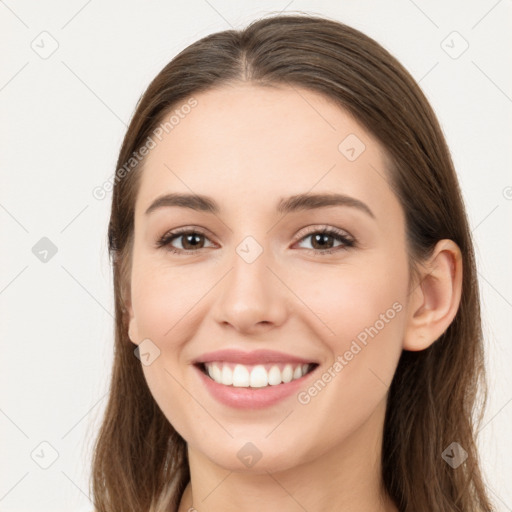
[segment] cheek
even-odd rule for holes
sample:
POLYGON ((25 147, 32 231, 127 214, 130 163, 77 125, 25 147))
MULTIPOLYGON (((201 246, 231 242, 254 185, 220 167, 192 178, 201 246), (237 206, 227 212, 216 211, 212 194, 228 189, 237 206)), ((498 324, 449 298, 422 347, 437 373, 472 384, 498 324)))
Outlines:
POLYGON ((161 343, 179 339, 177 335, 185 323, 189 324, 194 315, 195 308, 214 283, 214 279, 203 279, 197 278, 197 274, 184 271, 177 268, 167 268, 161 263, 157 263, 148 259, 137 262, 132 275, 132 301, 140 337, 147 337, 161 343))
POLYGON ((182 385, 187 388, 184 349, 194 334, 194 330, 200 321, 197 317, 200 311, 198 304, 213 284, 214 280, 208 284, 205 279, 199 279, 194 283, 190 281, 190 273, 164 267, 153 260, 140 258, 135 267, 132 276, 132 300, 137 323, 139 339, 150 339, 156 346, 160 352, 151 364, 142 366, 145 379, 153 397, 162 411, 178 433, 184 437, 193 429, 195 424, 201 425, 204 421, 197 409, 197 405, 192 396, 184 391, 182 385))
POLYGON ((312 272, 310 276, 303 275, 296 288, 297 293, 322 322, 315 322, 317 336, 326 348, 330 358, 326 363, 329 368, 338 360, 337 366, 330 371, 337 377, 331 380, 338 382, 331 389, 342 403, 353 403, 357 408, 359 399, 377 401, 383 396, 393 377, 402 349, 403 334, 405 329, 405 302, 407 295, 408 272, 405 259, 396 254, 393 258, 376 258, 369 264, 342 266, 323 273, 312 272))
POLYGON ((393 282, 381 277, 380 282, 376 279, 362 279, 356 282, 352 281, 348 282, 344 288, 344 293, 337 297, 336 307, 331 309, 331 316, 333 324, 333 329, 342 340, 357 339, 363 343, 368 336, 373 337, 378 335, 381 340, 393 340, 396 329, 401 323, 395 321, 402 317, 398 314, 403 310, 403 294, 397 282, 393 282))
MULTIPOLYGON (((371 264, 345 265, 320 270, 312 268, 309 274, 305 271, 301 272, 300 280, 296 279, 293 288, 296 293, 320 321, 318 333, 333 349, 342 350, 346 348, 346 344, 370 327, 376 324, 379 331, 395 331, 401 324, 400 310, 404 309, 404 302, 406 295, 407 280, 406 267, 401 265, 388 264, 382 259, 371 264), (394 329, 389 328, 393 322, 395 324, 394 329)), ((364 334, 359 337, 364 339, 364 334)))
MULTIPOLYGON (((315 290, 309 297, 309 306, 323 321, 317 333, 330 357, 324 364, 324 370, 309 387, 301 389, 297 397, 301 412, 307 416, 326 418, 321 427, 324 435, 328 429, 332 434, 332 439, 343 440, 362 425, 386 396, 402 350, 402 335, 404 328, 406 275, 402 272, 359 272, 352 268, 338 275, 316 281, 315 290)), ((312 423, 310 435, 317 437, 318 433, 312 423)), ((304 286, 300 292, 304 298, 308 294, 304 286)))
POLYGON ((189 440, 191 432, 195 432, 198 437, 208 438, 207 424, 203 412, 198 406, 193 394, 185 391, 188 387, 178 369, 170 360, 168 353, 162 353, 161 357, 157 358, 150 366, 143 366, 143 373, 149 389, 153 398, 171 425, 184 439, 189 440))

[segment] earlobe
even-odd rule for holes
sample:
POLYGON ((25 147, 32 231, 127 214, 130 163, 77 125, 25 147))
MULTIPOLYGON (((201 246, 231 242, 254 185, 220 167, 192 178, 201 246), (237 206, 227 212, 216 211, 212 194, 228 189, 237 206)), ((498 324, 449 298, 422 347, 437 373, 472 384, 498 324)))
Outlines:
POLYGON ((131 342, 138 346, 137 324, 133 310, 132 305, 128 302, 126 305, 126 309, 128 316, 128 336, 131 342))
POLYGON ((409 312, 403 346, 404 350, 417 351, 426 349, 438 339, 446 330, 453 320, 459 307, 462 290, 462 259, 460 250, 456 243, 451 240, 445 239, 437 243, 429 259, 421 265, 419 281, 409 296, 409 312))
POLYGON ((128 336, 131 342, 135 344, 137 344, 135 340, 136 340, 135 332, 134 319, 130 318, 128 326, 128 336))

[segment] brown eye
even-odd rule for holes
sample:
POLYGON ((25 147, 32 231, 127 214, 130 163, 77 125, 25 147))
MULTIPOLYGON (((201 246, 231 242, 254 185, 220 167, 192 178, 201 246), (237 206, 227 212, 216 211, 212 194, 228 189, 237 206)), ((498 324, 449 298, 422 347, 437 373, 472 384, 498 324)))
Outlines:
POLYGON ((192 233, 190 234, 182 235, 176 238, 182 238, 182 243, 183 249, 187 250, 191 250, 204 247, 204 235, 196 233, 192 233))
POLYGON ((334 245, 334 236, 323 233, 317 233, 319 234, 310 235, 312 240, 312 244, 313 248, 319 250, 332 248, 334 245))
POLYGON ((312 231, 308 234, 300 239, 299 244, 310 237, 312 249, 310 249, 314 254, 321 255, 331 254, 355 246, 355 241, 351 236, 344 232, 333 228, 326 228, 316 231, 312 231), (338 245, 334 245, 336 241, 339 241, 338 245))
POLYGON ((165 234, 157 243, 157 247, 161 247, 168 246, 170 251, 178 253, 181 252, 188 253, 195 252, 199 249, 205 248, 205 241, 209 239, 202 233, 190 230, 187 231, 184 230, 180 231, 176 231, 165 234), (181 247, 173 245, 176 240, 181 244, 181 247))
MULTIPOLYGON (((341 251, 355 246, 355 240, 346 232, 332 228, 327 227, 322 229, 317 229, 302 237, 298 243, 304 243, 302 242, 310 237, 312 249, 305 249, 316 255, 326 255, 341 251)), ((157 248, 166 247, 173 253, 182 254, 190 254, 197 253, 201 249, 207 248, 205 242, 210 240, 205 234, 196 230, 186 229, 182 229, 167 233, 160 238, 156 244, 157 248), (180 243, 181 247, 174 245, 176 243, 180 243)))

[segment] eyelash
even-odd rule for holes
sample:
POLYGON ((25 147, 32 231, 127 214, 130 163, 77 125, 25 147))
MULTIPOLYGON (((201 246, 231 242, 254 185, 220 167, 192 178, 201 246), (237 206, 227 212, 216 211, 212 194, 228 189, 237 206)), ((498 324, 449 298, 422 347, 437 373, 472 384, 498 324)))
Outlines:
MULTIPOLYGON (((319 234, 331 236, 344 244, 335 248, 325 250, 313 249, 305 249, 307 252, 312 253, 316 256, 322 256, 349 249, 356 246, 356 242, 354 238, 340 230, 326 226, 312 230, 298 238, 295 242, 299 242, 315 234, 319 234)), ((206 234, 201 231, 188 228, 183 228, 168 232, 159 239, 156 244, 157 248, 161 248, 167 246, 175 239, 186 234, 196 234, 206 237, 206 234)), ((193 250, 177 249, 170 246, 168 250, 172 253, 187 255, 197 253, 199 250, 193 250)))

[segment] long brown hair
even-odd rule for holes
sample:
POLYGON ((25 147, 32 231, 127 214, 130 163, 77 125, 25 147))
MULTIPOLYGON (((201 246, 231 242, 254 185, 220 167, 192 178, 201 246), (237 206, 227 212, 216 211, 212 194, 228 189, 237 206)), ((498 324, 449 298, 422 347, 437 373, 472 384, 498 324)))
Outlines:
POLYGON ((350 113, 379 140, 388 155, 390 182, 405 212, 407 234, 411 268, 428 255, 438 240, 447 238, 456 242, 461 249, 463 262, 463 288, 460 306, 451 326, 428 349, 416 352, 403 351, 389 390, 382 451, 382 484, 400 511, 493 511, 479 466, 476 439, 477 428, 482 420, 487 396, 478 287, 472 239, 452 159, 435 114, 416 82, 401 64, 377 42, 355 29, 331 19, 304 14, 270 16, 256 21, 243 30, 229 30, 206 36, 180 52, 154 79, 140 99, 124 139, 116 166, 108 240, 114 275, 115 311, 115 352, 108 404, 94 449, 91 484, 95 507, 98 512, 136 512, 175 509, 190 478, 185 441, 172 427, 152 397, 128 334, 126 308, 134 233, 134 207, 144 160, 134 157, 172 110, 188 103, 193 95, 229 83, 245 80, 260 86, 284 85, 301 87, 324 94, 350 113), (441 455, 455 441, 468 453, 466 461, 454 469, 441 455))

